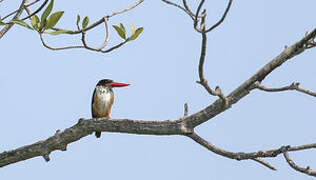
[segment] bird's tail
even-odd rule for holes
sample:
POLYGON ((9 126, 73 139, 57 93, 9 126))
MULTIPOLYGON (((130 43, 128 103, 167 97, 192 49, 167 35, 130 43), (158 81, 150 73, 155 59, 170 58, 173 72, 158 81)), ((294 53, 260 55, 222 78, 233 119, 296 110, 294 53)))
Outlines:
POLYGON ((100 131, 96 131, 95 134, 96 138, 100 138, 101 136, 101 132, 100 131))

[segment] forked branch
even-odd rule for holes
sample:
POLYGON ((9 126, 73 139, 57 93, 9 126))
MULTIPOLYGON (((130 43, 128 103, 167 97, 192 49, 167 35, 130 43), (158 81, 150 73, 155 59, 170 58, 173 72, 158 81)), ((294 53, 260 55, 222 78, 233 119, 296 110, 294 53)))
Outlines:
POLYGON ((287 151, 286 150, 283 154, 285 159, 286 159, 287 162, 290 166, 291 167, 295 170, 303 173, 308 175, 316 177, 316 171, 314 171, 309 167, 311 166, 308 166, 305 168, 298 166, 292 159, 291 160, 287 151))
POLYGON ((290 85, 282 87, 276 88, 269 88, 262 85, 261 83, 257 82, 255 83, 255 87, 263 91, 270 92, 278 92, 291 90, 295 90, 302 93, 312 96, 316 97, 316 92, 315 92, 305 89, 299 87, 300 83, 298 82, 294 82, 290 85))

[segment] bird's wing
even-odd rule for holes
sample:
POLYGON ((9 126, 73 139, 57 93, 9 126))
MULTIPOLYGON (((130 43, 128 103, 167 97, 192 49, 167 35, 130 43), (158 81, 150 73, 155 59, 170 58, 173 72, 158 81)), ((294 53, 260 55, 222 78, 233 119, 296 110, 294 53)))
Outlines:
POLYGON ((96 117, 93 110, 94 98, 95 98, 94 95, 95 97, 96 87, 93 92, 91 104, 91 109, 92 117, 95 118, 96 117))

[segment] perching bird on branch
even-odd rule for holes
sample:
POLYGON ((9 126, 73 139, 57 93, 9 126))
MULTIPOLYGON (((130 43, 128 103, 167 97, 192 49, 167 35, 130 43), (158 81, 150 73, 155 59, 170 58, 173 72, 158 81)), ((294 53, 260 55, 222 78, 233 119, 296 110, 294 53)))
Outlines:
MULTIPOLYGON (((92 117, 95 118, 106 118, 110 119, 110 114, 112 105, 114 101, 114 94, 112 88, 117 87, 122 87, 130 85, 130 84, 121 83, 115 82, 112 81, 114 80, 106 79, 101 79, 97 84, 94 90, 92 98, 92 102, 91 106, 92 110, 92 117)), ((98 139, 101 135, 101 132, 97 131, 96 130, 95 135, 98 139)))

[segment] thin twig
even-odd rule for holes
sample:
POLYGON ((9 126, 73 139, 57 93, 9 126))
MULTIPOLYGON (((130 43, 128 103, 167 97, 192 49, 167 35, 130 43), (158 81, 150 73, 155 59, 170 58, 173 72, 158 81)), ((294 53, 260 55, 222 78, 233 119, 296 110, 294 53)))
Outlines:
POLYGON ((255 159, 251 159, 267 167, 272 170, 276 171, 277 169, 269 163, 259 158, 253 158, 255 159))
MULTIPOLYGON (((2 21, 14 14, 18 12, 18 10, 16 10, 12 12, 5 16, 1 19, 2 21)), ((27 7, 29 7, 35 4, 41 0, 36 0, 31 3, 24 5, 27 7)))
MULTIPOLYGON (((138 1, 129 7, 125 9, 118 11, 112 13, 112 14, 104 16, 108 18, 109 18, 114 16, 128 11, 136 7, 141 4, 144 0, 140 0, 138 1)), ((104 18, 102 16, 102 18, 89 26, 88 26, 83 30, 86 32, 92 29, 100 24, 104 22, 104 18)), ((76 30, 78 31, 73 31, 70 33, 68 34, 78 34, 82 32, 82 30, 76 30)), ((56 31, 62 30, 64 30, 66 29, 56 28, 51 28, 56 31)))
POLYGON ((192 20, 194 20, 195 15, 191 12, 186 3, 185 0, 184 1, 185 5, 184 3, 184 7, 183 7, 180 5, 175 3, 168 0, 161 0, 164 2, 168 4, 176 7, 182 10, 191 17, 192 20))
POLYGON ((130 40, 128 37, 126 40, 114 46, 113 46, 110 48, 106 50, 102 50, 99 52, 106 53, 110 52, 120 47, 126 43, 130 41, 130 40))
POLYGON ((185 134, 199 144, 216 154, 232 159, 239 160, 253 160, 260 163, 273 170, 275 170, 275 168, 268 163, 263 161, 257 158, 275 157, 287 151, 294 151, 306 149, 316 148, 316 143, 298 146, 283 146, 277 149, 267 150, 263 150, 256 152, 247 153, 243 152, 233 152, 227 151, 216 146, 205 140, 194 132, 190 134, 185 134))
MULTIPOLYGON (((82 35, 81 40, 85 48, 91 50, 101 52, 104 47, 107 46, 107 45, 109 41, 109 29, 107 21, 108 21, 107 19, 109 18, 105 17, 104 18, 105 30, 106 34, 105 37, 106 35, 104 42, 99 48, 95 48, 91 47, 86 43, 85 36, 86 33, 85 30, 82 30, 82 34, 81 32, 82 35)), ((78 30, 81 30, 78 23, 77 22, 77 26, 78 30)))
POLYGON ((42 8, 47 4, 48 0, 45 0, 43 4, 31 14, 21 19, 22 21, 27 19, 36 14, 40 11, 41 11, 42 8))
POLYGON ((193 18, 195 16, 191 10, 190 9, 188 5, 187 4, 186 0, 182 0, 184 8, 185 8, 188 12, 193 18))
POLYGON ((313 92, 309 90, 304 89, 299 87, 300 83, 298 82, 294 82, 290 85, 278 88, 268 88, 263 85, 259 82, 258 81, 255 83, 255 87, 263 91, 272 92, 278 92, 291 90, 295 90, 299 92, 306 93, 304 94, 310 95, 316 97, 316 92, 313 92))
POLYGON ((144 1, 145 0, 140 0, 138 1, 131 6, 125 9, 119 11, 113 12, 112 14, 105 16, 108 18, 112 17, 119 14, 124 13, 136 7, 144 1))
MULTIPOLYGON (((199 63, 198 70, 200 80, 198 81, 197 82, 203 86, 207 91, 210 94, 214 96, 217 96, 223 100, 223 104, 226 109, 228 107, 228 103, 227 99, 223 94, 220 88, 220 87, 217 86, 215 89, 216 90, 212 90, 204 76, 204 72, 203 68, 205 60, 206 53, 207 37, 206 33, 204 32, 202 32, 202 38, 201 51, 199 63)), ((203 17, 202 20, 203 23, 203 19, 206 17, 203 17)))
POLYGON ((288 152, 285 151, 283 154, 285 159, 286 159, 287 162, 290 166, 291 167, 295 170, 306 174, 312 176, 316 177, 316 171, 314 171, 309 167, 311 166, 307 166, 306 168, 301 167, 294 163, 295 162, 291 159, 290 158, 288 152))
MULTIPOLYGON (((195 17, 194 20, 194 24, 193 22, 194 26, 194 30, 195 29, 199 32, 201 32, 201 30, 197 27, 198 23, 198 17, 201 9, 203 5, 205 0, 201 0, 196 11, 195 17)), ((202 19, 206 17, 205 16, 203 17, 202 18, 202 19)))
MULTIPOLYGON (((13 20, 18 19, 18 17, 22 14, 24 7, 24 3, 25 5, 26 0, 23 0, 17 12, 16 11, 16 15, 11 19, 13 20)), ((0 32, 0 39, 3 37, 6 32, 8 32, 8 31, 13 25, 13 23, 8 23, 10 24, 5 25, 0 32)))
POLYGON ((220 20, 211 27, 204 32, 210 32, 211 31, 220 25, 225 19, 225 18, 227 15, 229 11, 233 0, 229 0, 229 2, 227 6, 225 11, 220 20))
POLYGON ((183 118, 186 118, 188 115, 188 104, 186 102, 184 105, 184 113, 183 118))
POLYGON ((52 47, 46 44, 42 36, 42 33, 39 33, 41 42, 42 42, 43 46, 51 50, 60 50, 71 49, 82 48, 86 48, 83 46, 72 46, 60 47, 58 48, 52 47))
POLYGON ((128 38, 124 41, 106 50, 98 49, 88 46, 85 39, 85 33, 86 33, 83 29, 82 31, 82 36, 81 40, 84 46, 83 47, 90 50, 99 52, 106 53, 110 52, 120 47, 129 41, 131 40, 128 38))
POLYGON ((107 23, 108 19, 109 18, 104 17, 105 31, 105 39, 103 44, 98 48, 96 49, 101 50, 107 46, 109 41, 110 36, 109 35, 110 31, 109 30, 108 21, 107 23))

